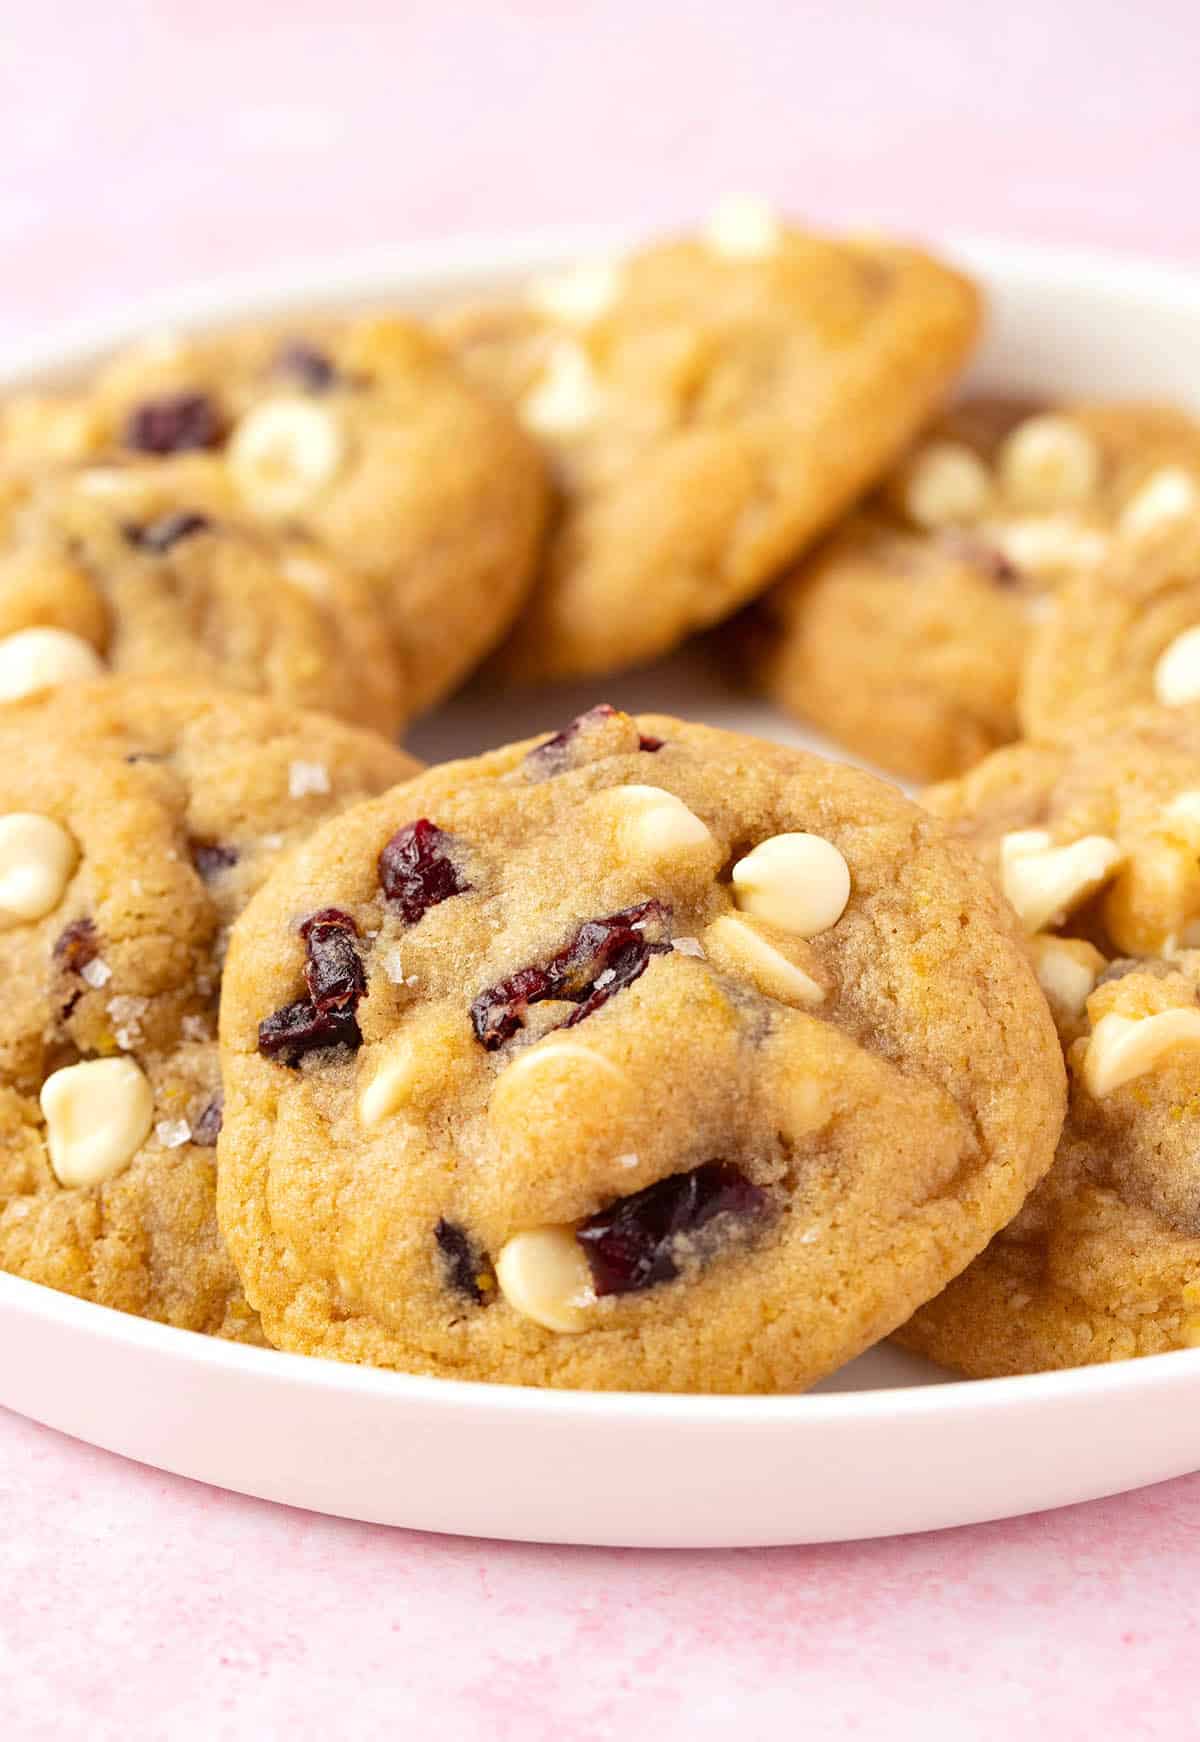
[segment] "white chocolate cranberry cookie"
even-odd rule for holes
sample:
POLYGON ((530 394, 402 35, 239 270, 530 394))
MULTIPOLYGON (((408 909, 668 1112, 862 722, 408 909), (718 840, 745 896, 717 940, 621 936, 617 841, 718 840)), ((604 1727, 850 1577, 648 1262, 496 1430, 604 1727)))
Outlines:
POLYGON ((999 752, 964 779, 932 790, 927 801, 982 857, 1024 920, 1070 1068, 1070 1108, 1054 1167, 1022 1211, 974 1264, 903 1329, 902 1341, 973 1376, 1072 1366, 1190 1346, 1200 1342, 1200 950, 1200 803, 1200 709, 1148 710, 1060 745, 1021 745, 999 752))
POLYGON ((959 274, 916 250, 881 242, 831 241, 785 227, 767 213, 726 212, 707 232, 531 287, 524 301, 449 314, 440 326, 471 374, 508 398, 551 456, 560 489, 560 511, 537 588, 498 662, 503 674, 525 680, 604 673, 648 661, 742 606, 837 517, 898 455, 937 404, 971 347, 979 320, 978 294, 959 274))
MULTIPOLYGON (((990 750, 1018 736, 1022 709, 1027 727, 1041 731, 1076 698, 1075 714, 1116 703, 1124 633, 1151 583, 1123 585, 1126 574, 1136 578, 1164 529, 1183 527, 1200 499, 1200 427, 1180 411, 1132 404, 1044 406, 1030 400, 987 395, 965 401, 934 426, 882 488, 874 502, 767 594, 745 621, 739 649, 753 681, 777 702, 881 765, 912 778, 934 779, 962 772, 990 750), (1023 670, 1032 645, 1032 666, 1022 693, 1023 670)), ((1149 674, 1138 661, 1141 700, 1151 697, 1149 674)))
POLYGON ((314 322, 143 345, 113 360, 73 395, 25 395, 0 408, 0 453, 14 469, 85 466, 100 490, 122 466, 157 470, 180 511, 188 511, 187 487, 203 481, 279 555, 283 580, 316 593, 364 583, 390 630, 402 711, 410 713, 449 691, 504 633, 524 598, 539 548, 546 504, 545 476, 538 451, 506 409, 469 384, 443 349, 411 320, 374 316, 340 323, 314 322))
POLYGON ((219 1216, 229 1248, 270 1341, 292 1350, 428 1373, 551 1386, 742 1392, 801 1388, 875 1341, 962 1266, 1015 1210, 1048 1165, 1062 1120, 1063 1069, 1051 1022, 1011 916, 978 866, 914 805, 868 776, 809 755, 664 717, 630 717, 599 707, 553 737, 439 768, 321 829, 262 890, 233 931, 221 1012, 226 1111, 221 1140, 219 1216))
POLYGON ((1076 578, 1058 596, 1053 614, 1034 633, 1022 689, 1021 712, 1027 732, 1045 737, 1071 731, 1093 719, 1105 719, 1131 705, 1157 702, 1167 707, 1185 706, 1200 700, 1200 506, 1194 514, 1177 516, 1149 529, 1135 541, 1123 541, 1100 568, 1076 578))
POLYGON ((9 497, 0 530, 0 701, 14 701, 104 673, 132 677, 175 676, 268 695, 283 704, 313 707, 392 735, 408 721, 411 705, 374 588, 366 579, 315 560, 284 537, 265 534, 243 513, 218 470, 203 459, 180 458, 169 468, 132 463, 10 482, 9 497))
POLYGON ((106 1305, 199 1331, 262 1340, 216 1229, 215 1149, 222 1104, 215 1030, 221 963, 229 924, 280 854, 338 807, 389 786, 416 766, 382 740, 328 718, 198 686, 114 680, 9 709, 0 722, 0 966, 7 992, 0 1013, 0 1268, 106 1305))

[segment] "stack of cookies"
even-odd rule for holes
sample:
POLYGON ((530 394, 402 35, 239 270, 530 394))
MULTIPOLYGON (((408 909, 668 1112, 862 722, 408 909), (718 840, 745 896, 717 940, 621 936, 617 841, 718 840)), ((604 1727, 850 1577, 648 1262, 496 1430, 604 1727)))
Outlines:
POLYGON ((951 267, 896 243, 818 239, 742 202, 695 236, 534 284, 520 297, 415 319, 383 314, 146 342, 73 387, 0 403, 0 951, 10 991, 0 1025, 0 1268, 84 1298, 195 1331, 412 1372, 549 1386, 734 1392, 798 1390, 888 1334, 968 1374, 1031 1371, 1200 1342, 1200 1178, 1191 1126, 1200 1109, 1200 428, 1179 408, 956 394, 982 320, 979 292, 951 267), (591 679, 652 662, 698 632, 731 675, 893 774, 938 782, 919 805, 881 778, 797 749, 601 703, 540 737, 423 771, 394 744, 410 719, 460 688, 591 679))

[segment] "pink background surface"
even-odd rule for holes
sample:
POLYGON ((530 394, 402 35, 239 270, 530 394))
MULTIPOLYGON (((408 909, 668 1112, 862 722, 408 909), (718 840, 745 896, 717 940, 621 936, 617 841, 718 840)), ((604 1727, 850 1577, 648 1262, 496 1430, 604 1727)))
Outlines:
MULTIPOLYGON (((114 0, 43 4, 6 8, 0 59, 0 339, 200 275, 374 243, 557 223, 679 220, 730 188, 761 191, 812 217, 1023 237, 1195 258, 1199 253, 1197 27, 1193 0, 1019 0, 995 9, 948 0, 889 0, 821 8, 746 0, 725 7, 629 0, 455 6, 442 1, 114 0)), ((1195 1728, 1199 1478, 1050 1516, 915 1539, 824 1549, 681 1555, 520 1548, 378 1530, 274 1509, 136 1467, 0 1413, 0 1732, 18 1738, 441 1736, 449 1742, 595 1742, 653 1734, 663 1742, 723 1734, 888 1737, 1179 1737, 1195 1728)))

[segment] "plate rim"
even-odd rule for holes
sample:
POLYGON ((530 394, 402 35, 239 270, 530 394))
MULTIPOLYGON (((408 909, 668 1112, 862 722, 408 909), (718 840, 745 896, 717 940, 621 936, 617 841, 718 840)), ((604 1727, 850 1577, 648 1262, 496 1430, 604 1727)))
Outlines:
POLYGON ((65 1294, 31 1280, 0 1272, 0 1317, 10 1311, 57 1329, 83 1334, 197 1367, 221 1367, 244 1378, 316 1391, 339 1391, 416 1406, 434 1405, 556 1419, 596 1413, 635 1421, 732 1427, 793 1428, 806 1423, 840 1423, 883 1412, 890 1418, 986 1412, 1048 1401, 1098 1400, 1114 1390, 1126 1397, 1200 1379, 1200 1349, 1183 1349, 1096 1365, 982 1379, 952 1378, 937 1383, 865 1388, 857 1391, 762 1394, 612 1391, 545 1388, 415 1374, 252 1345, 179 1328, 65 1294))
MULTIPOLYGON (((1039 1373, 824 1393, 758 1394, 567 1390, 411 1374, 233 1342, 128 1314, 0 1271, 0 1312, 201 1368, 218 1367, 265 1384, 357 1394, 407 1404, 559 1419, 600 1414, 613 1419, 742 1429, 841 1423, 884 1414, 890 1419, 1005 1410, 1049 1402, 1101 1401, 1109 1392, 1132 1397, 1200 1379, 1200 1348, 1177 1350, 1121 1361, 1039 1373)), ((647 232, 640 225, 543 227, 504 236, 481 234, 362 248, 331 258, 301 256, 267 267, 218 275, 112 302, 85 316, 56 320, 25 338, 0 341, 0 384, 7 388, 79 367, 131 340, 165 328, 202 329, 324 300, 334 306, 390 294, 416 296, 435 279, 518 276, 626 246, 647 232)), ((930 245, 981 276, 1051 288, 1058 284, 1132 297, 1144 306, 1194 303, 1200 313, 1200 267, 1131 253, 1076 248, 970 235, 951 235, 930 245)))

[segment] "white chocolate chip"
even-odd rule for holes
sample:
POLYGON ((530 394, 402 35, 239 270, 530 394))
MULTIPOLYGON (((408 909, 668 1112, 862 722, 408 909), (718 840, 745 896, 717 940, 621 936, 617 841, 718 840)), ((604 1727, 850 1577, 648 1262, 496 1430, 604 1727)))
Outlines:
POLYGON ((1094 491, 1100 478, 1101 458, 1097 444, 1086 430, 1063 415, 1047 414, 1031 417, 1017 426, 1005 440, 998 458, 998 469, 1005 491, 1019 507, 1033 509, 1052 508, 1080 503, 1094 491))
POLYGON ((752 196, 732 195, 720 200, 703 228, 703 240, 713 252, 731 259, 760 259, 768 257, 778 250, 784 234, 778 215, 766 201, 752 196))
POLYGON ((150 1132, 154 1111, 151 1087, 141 1068, 132 1059, 110 1058, 83 1062, 57 1070, 44 1082, 39 1100, 46 1123, 51 1166, 60 1184, 70 1187, 92 1187, 110 1179, 126 1167, 150 1132))
POLYGON ((735 914, 728 914, 718 917, 703 934, 707 952, 717 966, 745 974, 768 996, 785 1003, 811 1006, 822 1003, 826 996, 824 987, 780 951, 747 919, 735 914))
POLYGON ((602 1099, 610 1110, 615 1104, 614 1099, 629 1089, 630 1081, 624 1070, 591 1047, 577 1041, 551 1034, 516 1055, 503 1069, 495 1080, 489 1103, 489 1119, 504 1123, 512 1112, 520 1114, 531 1092, 532 1079, 543 1076, 547 1081, 540 1086, 552 1094, 556 1092, 555 1077, 569 1079, 570 1091, 577 1096, 582 1091, 602 1099))
POLYGON ((513 1236, 502 1248, 495 1263, 497 1282, 506 1302, 520 1315, 554 1332, 577 1333, 587 1329, 589 1308, 594 1305, 595 1295, 587 1259, 571 1229, 551 1226, 534 1229, 513 1236))
POLYGON ((151 486, 144 472, 129 468, 113 466, 89 467, 74 478, 72 487, 85 497, 108 500, 124 497, 143 499, 151 486))
POLYGON ((595 420, 602 402, 599 387, 587 353, 574 341, 563 341, 552 348, 540 379, 521 401, 519 415, 526 426, 537 434, 546 436, 569 435, 585 428, 595 420))
POLYGON ((292 585, 310 597, 320 601, 328 599, 331 591, 332 577, 330 569, 326 564, 308 556, 289 554, 280 559, 280 569, 285 579, 292 585))
POLYGON ((1075 1020, 1081 1016, 1105 964, 1103 955, 1094 947, 1082 940, 1071 940, 1054 937, 1039 937, 1034 940, 1036 969, 1038 980, 1052 1006, 1065 1017, 1075 1020))
POLYGON ((1066 515, 1053 515, 985 524, 980 528, 1018 570, 1035 578, 1052 579, 1091 569, 1103 562, 1109 551, 1109 541, 1104 534, 1066 515))
POLYGON ((1168 706, 1186 705, 1200 698, 1200 625, 1181 633, 1171 642, 1160 656, 1155 666, 1153 680, 1155 693, 1159 702, 1168 706))
POLYGON ((0 929, 7 929, 39 919, 53 910, 60 902, 79 859, 79 849, 72 835, 54 819, 35 813, 11 813, 0 818, 0 929))
POLYGON ((326 409, 299 398, 270 400, 245 415, 235 428, 227 449, 227 463, 236 487, 249 507, 268 516, 287 516, 304 508, 337 475, 345 456, 345 443, 336 421, 326 409))
POLYGON ((835 925, 846 908, 851 888, 850 872, 844 857, 833 843, 809 832, 779 834, 761 843, 732 867, 735 903, 740 910, 801 937, 810 938, 835 925))
POLYGON ((1136 540, 1145 536, 1172 520, 1184 518, 1200 510, 1200 492, 1192 475, 1181 467, 1171 466, 1154 471, 1126 505, 1121 515, 1119 526, 1121 534, 1136 540))
POLYGON ((359 1124, 366 1129, 374 1128, 402 1107, 409 1099, 420 1074, 419 1052, 402 1037, 393 1042, 389 1051, 360 1092, 358 1102, 359 1124))
POLYGON ((976 453, 963 443, 937 442, 922 448, 911 462, 906 475, 903 494, 904 508, 910 519, 921 528, 933 529, 975 520, 986 511, 991 491, 989 472, 976 453))
POLYGON ((1163 815, 1178 833, 1182 833, 1189 841, 1196 840, 1200 845, 1200 790, 1190 789, 1178 794, 1165 808, 1163 815))
POLYGON ((102 675, 105 667, 92 646, 80 637, 58 628, 40 627, 20 631, 0 639, 0 702, 10 702, 24 699, 72 682, 85 682, 102 675))
POLYGON ((619 848, 632 858, 669 859, 687 855, 702 849, 715 848, 714 838, 704 822, 676 795, 655 786, 632 784, 610 789, 598 797, 605 808, 616 807, 618 813, 617 836, 619 848))
POLYGON ((1059 922, 1106 881, 1124 857, 1111 839, 1096 835, 1084 837, 1066 846, 1053 847, 1049 833, 1038 829, 1012 832, 1002 839, 1000 851, 1002 889, 1028 931, 1035 932, 1059 922))
POLYGON ((298 798, 310 795, 325 795, 331 791, 329 775, 325 765, 317 762, 295 760, 289 764, 289 780, 288 789, 290 798, 298 798))
POLYGON ((534 281, 529 288, 527 300, 534 310, 552 320, 575 326, 588 326, 607 313, 619 297, 623 270, 619 263, 611 261, 597 261, 578 265, 566 272, 534 281))
POLYGON ((1153 1069, 1177 1046, 1200 1044, 1200 1009, 1180 1007, 1163 1011, 1147 1017, 1129 1018, 1116 1013, 1105 1014, 1096 1024, 1084 1055, 1082 1073, 1085 1086, 1094 1097, 1101 1098, 1133 1079, 1153 1069))

